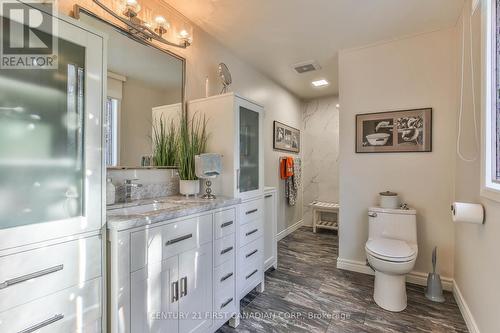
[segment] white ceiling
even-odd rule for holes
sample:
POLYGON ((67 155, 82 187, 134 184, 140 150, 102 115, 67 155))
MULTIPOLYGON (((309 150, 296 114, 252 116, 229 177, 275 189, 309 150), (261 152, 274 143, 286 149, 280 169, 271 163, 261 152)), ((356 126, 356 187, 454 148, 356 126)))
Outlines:
POLYGON ((247 62, 301 98, 306 99, 330 95, 338 95, 338 50, 361 46, 379 41, 450 27, 455 24, 461 12, 464 0, 164 0, 213 36, 247 62), (294 72, 290 65, 307 60, 317 60, 322 67, 320 71, 300 75, 294 72), (329 87, 316 89, 311 86, 311 81, 320 78, 327 78, 331 83, 329 87))

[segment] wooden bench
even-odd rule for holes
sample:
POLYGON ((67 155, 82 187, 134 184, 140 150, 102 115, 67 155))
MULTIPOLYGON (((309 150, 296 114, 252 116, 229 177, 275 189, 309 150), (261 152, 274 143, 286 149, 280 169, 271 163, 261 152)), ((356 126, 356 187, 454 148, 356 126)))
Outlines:
POLYGON ((340 207, 338 203, 325 202, 317 201, 312 201, 309 205, 314 210, 312 211, 313 217, 313 231, 315 234, 317 228, 333 230, 338 230, 339 222, 339 211, 340 207), (331 221, 323 220, 321 214, 324 213, 335 213, 337 218, 336 221, 331 221))

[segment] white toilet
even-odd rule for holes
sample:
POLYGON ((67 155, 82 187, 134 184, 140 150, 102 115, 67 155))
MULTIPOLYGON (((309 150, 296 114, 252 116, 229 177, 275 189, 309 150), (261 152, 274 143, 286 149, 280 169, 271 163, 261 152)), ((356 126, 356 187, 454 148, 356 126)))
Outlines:
POLYGON ((402 311, 407 307, 406 283, 406 274, 412 271, 418 254, 416 223, 416 211, 411 209, 404 210, 399 209, 369 208, 369 238, 365 246, 368 262, 375 271, 374 301, 381 307, 387 310, 397 312, 402 311))

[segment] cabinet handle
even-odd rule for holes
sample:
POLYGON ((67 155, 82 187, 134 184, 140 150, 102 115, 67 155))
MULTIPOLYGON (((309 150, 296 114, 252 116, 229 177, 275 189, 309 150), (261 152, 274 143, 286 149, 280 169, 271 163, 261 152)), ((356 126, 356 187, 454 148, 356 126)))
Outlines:
POLYGON ((64 318, 64 315, 62 314, 57 314, 52 317, 41 322, 23 330, 18 332, 19 333, 31 333, 39 330, 44 327, 56 322, 64 318))
POLYGON ((378 216, 377 213, 369 213, 368 216, 371 217, 377 217, 378 216))
POLYGON ((221 228, 224 228, 229 226, 233 224, 233 221, 228 221, 230 222, 226 222, 222 224, 221 223, 221 228))
POLYGON ((181 288, 180 297, 182 297, 186 296, 188 291, 187 290, 187 277, 184 277, 180 280, 181 284, 181 288))
POLYGON ((56 266, 28 274, 15 278, 7 280, 1 283, 0 284, 0 289, 3 289, 16 284, 24 282, 28 280, 36 278, 56 272, 62 270, 65 266, 61 264, 56 266))
POLYGON ((257 232, 258 230, 259 229, 255 229, 251 231, 250 231, 245 234, 247 236, 251 235, 257 232))
POLYGON ((258 252, 258 249, 257 249, 253 251, 252 252, 247 254, 246 257, 247 258, 251 257, 253 255, 258 252))
POLYGON ((248 279, 258 272, 258 269, 255 270, 244 278, 248 279))
POLYGON ((229 273, 220 279, 220 282, 223 282, 228 279, 232 276, 233 276, 233 272, 232 272, 230 273, 229 273))
POLYGON ((171 290, 172 295, 172 299, 171 303, 177 302, 179 298, 178 294, 179 295, 178 281, 176 281, 172 283, 171 287, 172 291, 171 290))
POLYGON ((249 215, 255 213, 259 210, 257 209, 253 209, 248 211, 244 214, 249 215))
POLYGON ((222 250, 220 254, 222 255, 232 250, 233 250, 233 246, 231 246, 227 248, 223 250, 222 250))
POLYGON ((166 246, 172 245, 174 244, 190 238, 194 235, 191 234, 187 234, 189 235, 186 235, 170 240, 165 243, 166 246))
POLYGON ((269 195, 265 195, 265 198, 269 198, 273 196, 272 194, 267 194, 269 195))
POLYGON ((232 302, 233 300, 233 298, 230 298, 221 305, 220 309, 222 309, 232 302))

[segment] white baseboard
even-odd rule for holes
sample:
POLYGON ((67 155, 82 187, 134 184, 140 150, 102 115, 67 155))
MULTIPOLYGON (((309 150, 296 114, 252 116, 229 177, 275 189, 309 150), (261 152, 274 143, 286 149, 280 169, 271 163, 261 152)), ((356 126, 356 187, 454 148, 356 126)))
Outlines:
POLYGON ((480 333, 479 329, 469 308, 458 286, 454 280, 453 285, 453 293, 456 301, 463 317, 468 329, 470 333, 480 333))
MULTIPOLYGON (((339 257, 337 260, 337 268, 366 274, 374 275, 374 271, 364 262, 345 259, 339 257)), ((427 274, 425 273, 413 271, 407 275, 407 282, 410 283, 425 286, 427 285, 427 274)), ((445 277, 441 277, 443 289, 449 291, 453 291, 453 279, 445 277)))
POLYGON ((303 221, 302 219, 300 220, 294 224, 288 227, 284 230, 278 233, 276 236, 277 241, 279 241, 295 231, 303 225, 303 221))
POLYGON ((363 262, 346 259, 345 259, 338 257, 337 260, 337 268, 350 271, 361 273, 365 274, 374 275, 374 271, 368 266, 364 263, 363 262))

